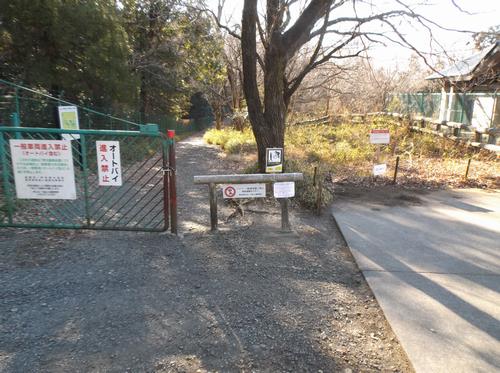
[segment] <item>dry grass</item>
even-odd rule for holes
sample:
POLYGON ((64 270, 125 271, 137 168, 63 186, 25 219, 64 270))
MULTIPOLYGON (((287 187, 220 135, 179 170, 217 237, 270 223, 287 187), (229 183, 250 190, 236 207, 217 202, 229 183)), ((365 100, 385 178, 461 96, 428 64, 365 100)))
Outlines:
MULTIPOLYGON (((474 149, 448 139, 410 131, 409 127, 387 118, 376 118, 366 123, 312 124, 288 127, 286 135, 286 155, 288 170, 304 172, 307 178, 311 177, 314 167, 319 167, 334 182, 364 183, 363 184, 392 182, 396 157, 400 156, 400 164, 397 181, 401 184, 413 187, 435 188, 448 186, 463 187, 500 188, 500 162, 494 154, 481 150, 474 149), (369 143, 369 133, 372 128, 389 128, 391 135, 391 144, 381 147, 380 162, 388 164, 388 171, 385 177, 371 177, 376 147, 369 143), (471 163, 468 179, 463 179, 469 158, 471 163)), ((207 142, 221 145, 227 153, 255 154, 255 141, 250 129, 240 132, 233 129, 226 128, 221 130, 209 130, 205 136, 207 142)))

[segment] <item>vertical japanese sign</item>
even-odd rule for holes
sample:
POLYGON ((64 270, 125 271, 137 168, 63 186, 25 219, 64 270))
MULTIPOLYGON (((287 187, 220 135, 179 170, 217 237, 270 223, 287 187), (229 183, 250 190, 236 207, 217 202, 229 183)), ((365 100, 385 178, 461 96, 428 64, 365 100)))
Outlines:
POLYGON ((122 175, 120 153, 120 146, 118 141, 96 141, 96 148, 98 172, 99 181, 99 185, 104 186, 122 186, 122 175))
POLYGON ((67 199, 71 200, 76 199, 75 177, 74 172, 71 142, 66 140, 10 140, 10 147, 17 198, 22 199, 67 199))
MULTIPOLYGON (((78 111, 76 106, 58 106, 60 128, 64 130, 78 130, 79 128, 78 111)), ((62 134, 62 138, 68 140, 79 139, 81 135, 75 134, 62 134)))
POLYGON ((283 172, 283 148, 266 148, 266 173, 279 173, 283 172))

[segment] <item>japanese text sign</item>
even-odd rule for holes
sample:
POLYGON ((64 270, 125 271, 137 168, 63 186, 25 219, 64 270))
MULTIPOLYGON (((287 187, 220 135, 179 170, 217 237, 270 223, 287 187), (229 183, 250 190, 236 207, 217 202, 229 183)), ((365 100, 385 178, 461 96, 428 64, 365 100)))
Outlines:
POLYGON ((273 185, 273 190, 275 199, 276 198, 285 198, 294 197, 295 195, 295 183, 293 182, 275 182, 273 185))
POLYGON ((75 177, 74 172, 71 142, 66 140, 13 140, 10 140, 10 147, 17 198, 22 199, 66 199, 71 200, 76 199, 75 177))
MULTIPOLYGON (((66 130, 78 130, 79 128, 78 111, 76 106, 58 106, 60 128, 66 130)), ((62 138, 68 140, 77 139, 81 138, 79 134, 62 134, 62 138)))
POLYGON ((390 134, 388 129, 372 129, 370 132, 370 143, 373 144, 389 144, 390 140, 390 134))
POLYGON ((279 173, 283 172, 283 148, 267 148, 266 151, 266 173, 279 173))
POLYGON ((266 193, 265 183, 260 183, 258 184, 238 184, 224 185, 222 186, 223 194, 223 198, 254 198, 265 197, 266 193))
POLYGON ((387 171, 387 165, 385 164, 375 164, 373 167, 373 175, 375 176, 384 175, 387 171))
POLYGON ((104 186, 122 186, 122 176, 120 152, 120 145, 118 141, 96 141, 96 148, 98 172, 99 185, 104 186))

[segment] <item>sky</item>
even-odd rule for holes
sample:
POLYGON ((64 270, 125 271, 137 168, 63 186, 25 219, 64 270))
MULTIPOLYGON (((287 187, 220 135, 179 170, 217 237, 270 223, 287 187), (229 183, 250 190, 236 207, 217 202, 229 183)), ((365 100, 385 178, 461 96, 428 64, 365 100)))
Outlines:
MULTIPOLYGON (((486 30, 491 26, 500 24, 500 0, 455 0, 455 2, 464 12, 453 5, 452 0, 405 0, 405 3, 413 5, 415 11, 444 27, 476 32, 486 30)), ((469 34, 445 31, 432 26, 433 37, 446 49, 446 55, 436 43, 429 44, 429 34, 421 27, 413 27, 404 20, 398 27, 408 40, 421 51, 432 52, 440 55, 442 60, 447 60, 447 56, 459 59, 475 53, 472 38, 469 34)), ((403 70, 413 52, 393 44, 386 46, 376 45, 370 46, 368 54, 374 67, 398 68, 403 70)), ((228 24, 240 23, 243 0, 226 0, 223 17, 228 24)), ((385 11, 389 9, 394 9, 395 0, 373 0, 374 6, 358 5, 358 14, 368 14, 374 11, 385 11)), ((300 7, 308 1, 300 0, 298 5, 292 11, 292 15, 298 16, 300 7)), ((340 15, 352 15, 352 7, 348 6, 339 9, 344 9, 340 15)), ((217 0, 207 0, 208 5, 215 11, 217 7, 217 0)), ((381 24, 374 24, 370 26, 370 30, 385 30, 381 24)), ((434 63, 438 60, 436 56, 429 60, 434 63)))

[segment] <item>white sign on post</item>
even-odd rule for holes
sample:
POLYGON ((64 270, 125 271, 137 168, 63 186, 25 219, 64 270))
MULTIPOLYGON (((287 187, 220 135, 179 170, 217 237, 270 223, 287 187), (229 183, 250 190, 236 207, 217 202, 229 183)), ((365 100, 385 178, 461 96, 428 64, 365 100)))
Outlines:
POLYGON ((277 198, 287 198, 294 197, 295 195, 295 183, 293 182, 275 182, 273 185, 274 197, 277 198))
POLYGON ((22 199, 63 199, 72 200, 76 199, 75 179, 73 161, 71 142, 66 140, 10 140, 10 148, 17 198, 22 199))
POLYGON ((370 132, 370 143, 373 144, 389 144, 390 142, 390 134, 388 129, 372 129, 370 132))
POLYGON ((238 184, 222 185, 223 195, 224 198, 258 198, 266 196, 266 189, 264 183, 260 183, 258 184, 238 184))
POLYGON ((385 164, 375 164, 373 167, 373 172, 374 176, 384 175, 386 173, 387 169, 387 165, 385 164))
POLYGON ((119 141, 96 141, 96 148, 99 184, 101 186, 122 186, 122 176, 120 152, 120 146, 119 141))
MULTIPOLYGON (((76 106, 59 106, 58 108, 60 128, 64 130, 79 130, 78 110, 76 106)), ((61 134, 62 138, 66 140, 80 139, 80 134, 61 134)))

